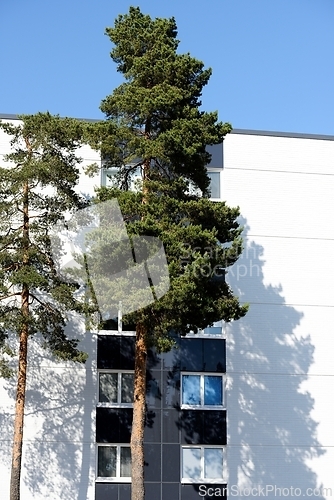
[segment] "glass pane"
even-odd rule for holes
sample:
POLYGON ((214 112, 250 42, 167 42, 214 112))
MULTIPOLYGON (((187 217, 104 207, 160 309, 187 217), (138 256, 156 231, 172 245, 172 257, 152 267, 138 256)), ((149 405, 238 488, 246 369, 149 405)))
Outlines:
POLYGON ((118 373, 99 373, 99 402, 117 403, 118 379, 118 373))
POLYGON ((190 479, 201 479, 201 452, 200 448, 183 448, 182 453, 182 477, 190 479))
POLYGON ((98 446, 98 477, 116 477, 116 447, 104 446, 98 446))
POLYGON ((210 184, 209 188, 211 192, 211 198, 220 198, 220 172, 208 172, 208 175, 210 179, 210 184))
POLYGON ((117 331, 118 329, 118 319, 117 317, 115 318, 110 318, 102 322, 102 329, 105 330, 117 331))
POLYGON ((102 173, 103 175, 103 182, 102 180, 103 185, 108 187, 113 186, 115 186, 116 180, 115 175, 117 172, 117 170, 115 169, 103 169, 102 173))
POLYGON ((222 405, 222 377, 218 376, 204 376, 204 405, 222 405))
POLYGON ((204 477, 207 479, 219 479, 223 478, 223 449, 208 448, 204 448, 204 477))
POLYGON ((190 405, 201 405, 200 392, 200 376, 196 375, 183 375, 182 380, 182 403, 190 405))
POLYGON ((216 327, 212 326, 214 327, 208 327, 204 329, 204 333, 208 335, 218 335, 216 336, 222 335, 222 328, 220 327, 216 327))
POLYGON ((136 330, 136 325, 135 323, 124 320, 122 322, 122 331, 125 332, 132 331, 130 332, 135 332, 136 330))
POLYGON ((131 452, 130 447, 121 447, 121 452, 120 450, 121 455, 120 460, 120 476, 123 477, 131 477, 131 452))
POLYGON ((213 335, 217 335, 217 336, 222 334, 222 320, 215 322, 212 327, 208 327, 204 329, 204 333, 207 334, 213 335))
POLYGON ((208 166, 211 168, 222 168, 223 166, 223 144, 216 144, 218 145, 214 145, 206 146, 206 151, 210 153, 211 155, 211 160, 208 166))
POLYGON ((124 403, 132 403, 133 401, 133 393, 134 379, 134 375, 131 373, 125 373, 121 375, 122 379, 121 392, 121 402, 124 403))
POLYGON ((133 172, 131 178, 131 189, 134 190, 135 190, 138 185, 139 187, 138 181, 139 183, 143 180, 142 179, 141 167, 137 167, 133 172))

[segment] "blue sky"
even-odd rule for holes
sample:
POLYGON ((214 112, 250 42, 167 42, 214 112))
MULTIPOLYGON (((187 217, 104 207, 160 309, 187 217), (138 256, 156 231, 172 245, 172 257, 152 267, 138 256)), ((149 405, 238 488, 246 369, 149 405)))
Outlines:
POLYGON ((0 11, 0 113, 32 113, 49 110, 52 114, 89 118, 104 118, 99 109, 100 101, 122 82, 109 55, 111 44, 104 32, 106 26, 111 26, 119 13, 126 13, 130 5, 138 6, 153 17, 175 17, 178 27, 181 52, 189 52, 213 69, 213 75, 203 94, 203 110, 218 110, 220 120, 230 122, 234 128, 327 134, 334 134, 334 0, 154 0, 120 1, 105 0, 1 0, 0 11))

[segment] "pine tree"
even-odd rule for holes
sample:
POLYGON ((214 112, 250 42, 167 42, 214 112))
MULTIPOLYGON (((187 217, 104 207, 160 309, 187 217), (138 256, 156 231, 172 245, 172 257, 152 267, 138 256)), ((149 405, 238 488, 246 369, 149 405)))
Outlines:
POLYGON ((43 344, 57 359, 85 362, 87 355, 78 349, 78 340, 68 338, 64 330, 67 319, 67 313, 71 311, 83 312, 83 304, 73 296, 78 286, 61 278, 58 274, 50 243, 50 232, 58 221, 63 221, 65 214, 84 207, 87 203, 74 191, 79 175, 78 165, 80 160, 76 155, 76 149, 81 143, 84 125, 72 119, 63 119, 40 113, 36 115, 21 116, 19 124, 0 123, 1 129, 10 136, 11 151, 5 158, 5 163, 0 169, 0 348, 3 355, 0 365, 2 375, 10 376, 11 372, 6 361, 6 354, 15 355, 9 347, 11 336, 16 334, 19 339, 18 366, 10 492, 10 500, 19 500, 27 368, 28 345, 35 333, 43 337, 43 344))
MULTIPOLYGON (((90 127, 90 145, 102 151, 106 167, 117 168, 115 179, 117 187, 110 189, 101 189, 98 193, 97 202, 117 198, 125 220, 129 237, 148 236, 159 238, 164 244, 169 269, 170 289, 162 298, 143 308, 127 315, 127 320, 136 324, 133 418, 131 441, 132 475, 132 500, 144 500, 144 463, 143 440, 144 435, 147 352, 150 347, 168 351, 173 345, 172 332, 181 335, 203 328, 219 320, 232 321, 246 314, 247 307, 241 306, 224 279, 223 269, 234 263, 242 251, 241 232, 237 219, 240 211, 209 200, 209 178, 205 167, 211 160, 205 146, 221 143, 232 126, 217 121, 217 113, 208 113, 200 110, 202 89, 209 81, 211 69, 204 69, 203 63, 187 54, 178 54, 177 26, 174 19, 153 19, 132 6, 128 13, 117 18, 114 27, 107 28, 106 32, 114 46, 110 54, 126 81, 102 101, 101 108, 108 120, 90 127), (141 179, 136 191, 130 190, 133 177, 139 170, 141 179)), ((122 248, 122 244, 115 250, 113 235, 107 234, 100 228, 91 240, 90 276, 97 277, 103 268, 106 255, 110 255, 116 264, 122 248)), ((110 279, 109 289, 105 291, 105 301, 109 300, 111 309, 117 305, 118 290, 110 279)), ((133 300, 138 292, 136 282, 129 292, 129 300, 133 300)))

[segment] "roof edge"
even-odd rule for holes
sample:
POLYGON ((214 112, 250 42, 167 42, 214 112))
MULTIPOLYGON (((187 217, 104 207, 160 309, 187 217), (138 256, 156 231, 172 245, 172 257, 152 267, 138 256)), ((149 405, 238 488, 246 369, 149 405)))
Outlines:
POLYGON ((0 119, 14 119, 18 120, 18 115, 14 114, 12 114, 0 113, 0 119))
MULTIPOLYGON (((296 138, 334 141, 334 135, 318 134, 301 133, 293 132, 285 132, 271 131, 248 129, 240 129, 236 128, 231 131, 232 134, 250 135, 269 136, 277 137, 296 138)), ((6 119, 17 120, 19 119, 17 114, 12 114, 0 113, 0 119, 6 119)), ((80 120, 90 122, 98 122, 104 119, 81 118, 77 118, 80 120)))
POLYGON ((262 130, 242 129, 232 129, 231 133, 234 134, 250 135, 269 136, 278 137, 297 138, 308 139, 321 140, 325 140, 334 141, 334 135, 316 134, 300 133, 288 132, 266 131, 262 130))

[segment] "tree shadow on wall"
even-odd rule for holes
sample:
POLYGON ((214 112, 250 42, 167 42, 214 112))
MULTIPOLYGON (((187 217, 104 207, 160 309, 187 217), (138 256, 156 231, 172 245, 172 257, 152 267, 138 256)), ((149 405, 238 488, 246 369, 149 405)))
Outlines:
MULTIPOLYGON (((227 460, 229 489, 234 488, 234 498, 242 498, 243 488, 265 488, 266 497, 303 495, 308 488, 317 489, 317 476, 308 465, 308 461, 326 453, 319 446, 317 435, 317 424, 310 416, 314 403, 309 393, 301 391, 301 384, 308 379, 308 372, 313 360, 314 347, 308 337, 297 336, 295 330, 304 315, 285 302, 281 287, 264 284, 263 267, 265 263, 263 259, 264 248, 248 239, 245 231, 245 249, 242 257, 229 271, 227 276, 229 284, 242 301, 250 304, 249 313, 240 320, 227 325, 227 405, 228 435, 227 460)), ((316 490, 313 498, 324 499, 320 491, 316 490)))
MULTIPOLYGON (((41 347, 35 338, 30 338, 26 396, 21 486, 25 493, 24 498, 37 498, 86 500, 88 496, 88 490, 93 487, 92 480, 92 473, 95 469, 95 437, 92 433, 92 422, 95 417, 96 389, 96 382, 94 378, 95 352, 95 338, 90 332, 84 333, 81 319, 74 318, 67 325, 72 337, 81 338, 80 349, 88 353, 89 357, 85 365, 69 362, 55 363, 41 347), (27 489, 32 496, 26 497, 27 489)), ((9 418, 1 421, 1 430, 11 441, 13 430, 13 403, 9 418)), ((5 382, 5 389, 14 404, 15 399, 16 382, 15 377, 5 382)), ((5 455, 6 450, 1 450, 1 460, 9 468, 8 459, 5 455)))

